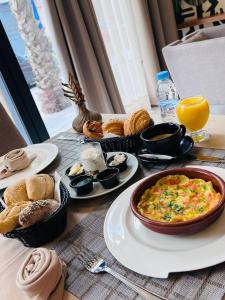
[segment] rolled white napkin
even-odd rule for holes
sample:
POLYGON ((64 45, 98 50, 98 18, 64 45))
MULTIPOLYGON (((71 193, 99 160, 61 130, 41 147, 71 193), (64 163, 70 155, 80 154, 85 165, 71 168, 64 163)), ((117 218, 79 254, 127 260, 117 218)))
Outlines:
POLYGON ((34 300, 60 300, 63 298, 65 275, 66 277, 66 266, 64 262, 58 257, 55 251, 42 248, 37 248, 30 253, 20 268, 17 275, 16 282, 17 287, 21 289, 24 293, 25 299, 34 300))
POLYGON ((33 160, 34 160, 36 156, 35 155, 29 156, 27 154, 25 150, 21 149, 16 149, 7 153, 3 158, 0 168, 0 179, 2 179, 11 176, 13 173, 14 172, 27 168, 33 160))

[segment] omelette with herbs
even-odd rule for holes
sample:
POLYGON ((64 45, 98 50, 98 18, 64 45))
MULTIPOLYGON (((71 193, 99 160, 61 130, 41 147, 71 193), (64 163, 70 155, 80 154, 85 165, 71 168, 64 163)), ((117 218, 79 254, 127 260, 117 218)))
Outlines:
POLYGON ((155 185, 145 190, 137 206, 137 208, 140 214, 152 220, 164 222, 179 222, 191 220, 205 214, 217 205, 221 198, 221 193, 216 192, 211 181, 206 181, 202 179, 191 179, 184 175, 169 175, 158 180, 155 185))

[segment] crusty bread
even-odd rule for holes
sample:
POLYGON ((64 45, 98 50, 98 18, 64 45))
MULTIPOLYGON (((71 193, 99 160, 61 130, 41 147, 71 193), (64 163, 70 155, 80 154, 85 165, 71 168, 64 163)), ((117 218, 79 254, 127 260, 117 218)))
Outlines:
POLYGON ((124 123, 124 134, 127 135, 132 135, 137 133, 149 126, 151 118, 148 112, 144 109, 140 109, 132 114, 130 116, 124 123))
POLYGON ((0 214, 0 233, 6 233, 11 231, 15 229, 19 224, 18 219, 19 221, 19 215, 22 210, 27 206, 28 206, 30 202, 20 202, 16 203, 13 203, 15 204, 9 206, 3 210, 0 214))
POLYGON ((29 199, 35 201, 43 199, 43 200, 47 199, 51 199, 54 198, 54 182, 53 178, 46 174, 38 174, 30 177, 26 180, 26 184, 27 194, 29 199))
POLYGON ((21 180, 13 184, 7 188, 6 189, 3 194, 5 202, 7 206, 16 204, 20 202, 24 202, 29 201, 26 188, 25 180, 21 180))
POLYGON ((103 127, 103 134, 111 133, 116 135, 123 136, 124 134, 124 120, 112 119, 103 124, 102 129, 103 127))
POLYGON ((19 224, 23 227, 28 227, 34 224, 43 219, 55 211, 59 206, 59 202, 55 200, 51 199, 46 199, 48 200, 40 200, 33 202, 32 202, 20 212, 19 219, 19 224))

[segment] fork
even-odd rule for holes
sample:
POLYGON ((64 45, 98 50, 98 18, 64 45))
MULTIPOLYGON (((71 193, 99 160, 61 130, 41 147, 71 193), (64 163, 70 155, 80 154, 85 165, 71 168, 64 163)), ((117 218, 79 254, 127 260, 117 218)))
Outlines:
POLYGON ((153 295, 159 298, 160 299, 166 300, 168 299, 154 292, 148 290, 144 288, 139 285, 134 283, 126 278, 120 274, 109 268, 105 260, 104 261, 101 257, 94 255, 90 255, 87 250, 82 250, 77 257, 86 269, 91 272, 97 274, 97 273, 106 272, 112 275, 119 280, 132 289, 137 293, 143 297, 145 299, 152 300, 151 295, 153 295))

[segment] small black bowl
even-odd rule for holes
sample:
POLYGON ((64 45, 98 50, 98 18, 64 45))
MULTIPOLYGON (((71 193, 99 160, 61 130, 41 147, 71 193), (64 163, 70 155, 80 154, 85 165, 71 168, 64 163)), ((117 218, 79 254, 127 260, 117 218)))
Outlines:
POLYGON ((72 166, 70 166, 70 167, 66 169, 65 174, 70 180, 71 181, 76 178, 82 175, 85 175, 85 171, 83 169, 83 172, 79 174, 75 175, 69 175, 70 170, 72 166))
POLYGON ((181 141, 185 135, 186 131, 186 129, 184 125, 180 125, 175 123, 162 123, 153 126, 150 128, 148 128, 141 133, 140 137, 148 151, 152 153, 162 154, 176 156, 179 151, 181 141), (166 135, 168 134, 170 136, 157 140, 153 140, 153 138, 159 135, 166 135))
POLYGON ((93 177, 88 175, 80 175, 71 181, 70 186, 72 188, 74 188, 78 196, 79 195, 84 195, 90 193, 93 189, 93 177))
POLYGON ((107 166, 110 168, 114 167, 119 169, 120 172, 122 172, 127 169, 127 162, 128 156, 124 153, 123 153, 125 157, 125 160, 121 163, 117 165, 113 166, 110 165, 110 164, 113 160, 115 156, 116 155, 111 156, 108 160, 107 158, 107 166))
POLYGON ((97 179, 102 185, 105 189, 110 189, 114 187, 119 184, 119 169, 117 168, 111 167, 113 168, 109 168, 102 171, 97 175, 97 179))

